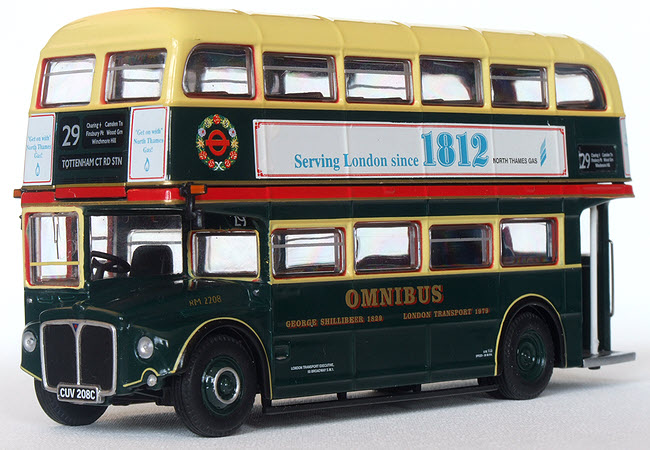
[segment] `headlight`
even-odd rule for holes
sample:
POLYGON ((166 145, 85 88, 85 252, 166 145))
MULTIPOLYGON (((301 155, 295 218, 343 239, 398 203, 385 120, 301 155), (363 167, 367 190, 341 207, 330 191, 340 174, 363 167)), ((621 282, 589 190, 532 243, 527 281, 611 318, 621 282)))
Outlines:
POLYGON ((33 332, 29 331, 25 331, 23 334, 22 339, 22 345, 25 351, 29 352, 30 353, 34 351, 36 347, 36 343, 37 343, 36 337, 33 332))
POLYGON ((139 340, 137 344, 137 352, 140 358, 145 359, 149 359, 153 355, 154 349, 154 344, 151 338, 146 336, 142 336, 139 340))

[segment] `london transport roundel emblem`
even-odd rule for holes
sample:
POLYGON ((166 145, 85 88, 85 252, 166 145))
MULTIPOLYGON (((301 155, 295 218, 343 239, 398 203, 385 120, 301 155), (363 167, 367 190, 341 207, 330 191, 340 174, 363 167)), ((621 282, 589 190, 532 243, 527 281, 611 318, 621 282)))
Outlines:
POLYGON ((228 170, 236 161, 238 157, 238 138, 235 128, 227 118, 220 115, 216 114, 205 118, 198 128, 196 139, 196 146, 199 159, 212 170, 216 172, 228 170))

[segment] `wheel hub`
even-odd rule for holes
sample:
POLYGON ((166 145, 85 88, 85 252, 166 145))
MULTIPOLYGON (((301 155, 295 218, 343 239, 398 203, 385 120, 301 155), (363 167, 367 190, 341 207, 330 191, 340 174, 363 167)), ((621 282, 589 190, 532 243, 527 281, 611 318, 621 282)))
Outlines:
POLYGON ((240 394, 241 390, 241 386, 240 379, 235 370, 230 367, 224 367, 218 371, 214 378, 214 393, 217 399, 223 404, 228 405, 236 401, 240 394))
POLYGON ((202 392, 204 404, 215 414, 227 414, 235 405, 242 395, 242 384, 241 377, 239 373, 239 366, 228 358, 219 357, 215 359, 205 368, 202 378, 202 392))
POLYGON ((546 355, 544 343, 542 338, 536 331, 530 330, 523 334, 517 346, 516 353, 516 363, 518 371, 524 379, 531 381, 538 379, 542 374, 546 365, 546 355))

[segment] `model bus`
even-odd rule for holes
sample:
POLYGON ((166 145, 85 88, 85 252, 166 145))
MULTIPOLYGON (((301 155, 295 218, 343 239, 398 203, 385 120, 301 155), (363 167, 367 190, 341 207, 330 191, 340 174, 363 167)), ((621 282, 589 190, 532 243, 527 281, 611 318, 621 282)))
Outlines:
POLYGON ((614 72, 602 55, 570 37, 329 20, 190 10, 144 9, 103 14, 74 22, 55 33, 41 53, 29 116, 23 187, 14 193, 22 202, 26 324, 22 340, 22 369, 34 378, 36 396, 47 416, 65 425, 87 425, 98 419, 108 406, 147 402, 172 406, 192 432, 213 437, 233 432, 246 420, 258 393, 265 414, 477 392, 515 399, 533 398, 543 392, 555 367, 595 367, 634 359, 634 354, 611 351, 610 315, 613 311, 608 213, 609 200, 632 196, 622 104, 614 72), (436 382, 470 380, 441 390, 436 382), (289 400, 308 396, 325 396, 309 403, 289 400), (581 238, 589 238, 588 256, 581 253, 581 238))

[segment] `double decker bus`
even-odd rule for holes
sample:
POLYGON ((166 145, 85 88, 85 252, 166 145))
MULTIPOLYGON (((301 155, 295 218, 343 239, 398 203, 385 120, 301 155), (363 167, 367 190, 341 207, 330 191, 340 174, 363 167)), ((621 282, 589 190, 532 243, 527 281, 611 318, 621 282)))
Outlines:
POLYGON ((248 417, 257 393, 267 414, 482 392, 512 399, 534 398, 544 390, 555 367, 596 367, 633 360, 635 354, 612 351, 610 325, 614 305, 607 205, 612 199, 632 197, 623 108, 614 72, 608 62, 590 47, 569 37, 258 15, 233 12, 145 9, 102 14, 72 23, 56 33, 41 52, 30 111, 23 184, 15 193, 22 203, 26 323, 22 340, 22 369, 34 378, 36 397, 48 417, 67 426, 94 423, 109 406, 148 402, 173 406, 182 420, 196 434, 218 437, 235 431, 248 417), (437 382, 469 380, 460 386, 438 388, 437 382), (587 256, 581 253, 581 238, 590 240, 587 256), (307 404, 290 399, 324 395, 307 404))

